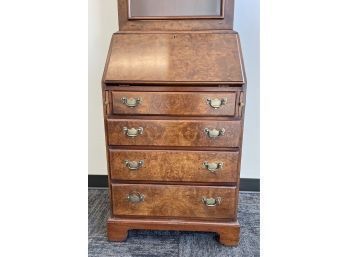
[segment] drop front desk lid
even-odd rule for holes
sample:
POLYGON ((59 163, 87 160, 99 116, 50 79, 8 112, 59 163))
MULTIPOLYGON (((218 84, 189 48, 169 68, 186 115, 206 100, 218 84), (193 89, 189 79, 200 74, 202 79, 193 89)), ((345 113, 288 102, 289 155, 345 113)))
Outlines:
POLYGON ((243 84, 245 80, 238 34, 234 33, 205 33, 195 32, 193 33, 118 33, 113 35, 111 43, 103 81, 106 83, 116 83, 125 84, 129 83, 148 84, 166 84, 170 83, 175 84, 214 84, 218 83, 229 84, 243 84))

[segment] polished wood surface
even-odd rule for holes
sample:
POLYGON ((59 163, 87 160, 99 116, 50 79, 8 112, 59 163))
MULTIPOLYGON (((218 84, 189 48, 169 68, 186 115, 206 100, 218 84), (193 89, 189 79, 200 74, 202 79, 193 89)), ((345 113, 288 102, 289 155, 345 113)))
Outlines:
POLYGON ((161 182, 165 181, 170 182, 207 182, 214 183, 218 182, 222 183, 237 182, 238 170, 239 152, 201 151, 158 150, 137 150, 115 149, 110 149, 109 154, 111 175, 111 179, 125 181, 154 181, 161 182), (214 171, 209 171, 204 165, 205 162, 212 163, 223 163, 222 168, 219 168, 214 171), (137 170, 132 170, 127 167, 125 161, 131 161, 136 162, 143 161, 143 165, 140 165, 137 170))
POLYGON ((184 146, 229 147, 240 147, 241 127, 241 120, 235 120, 218 121, 210 120, 150 120, 128 119, 107 119, 108 136, 110 145, 142 145, 165 146, 184 146), (219 130, 225 129, 224 135, 214 138, 210 138, 205 131, 206 128, 219 130), (124 128, 133 129, 142 128, 143 132, 135 137, 128 137, 124 132, 124 128))
POLYGON ((169 6, 161 0, 149 14, 157 17, 130 17, 129 0, 118 0, 119 22, 120 31, 112 36, 102 81, 104 108, 105 135, 107 147, 111 217, 108 221, 108 239, 114 241, 124 241, 130 229, 149 229, 217 232, 220 236, 219 242, 226 245, 238 245, 240 229, 237 219, 237 212, 245 99, 246 81, 239 36, 233 29, 234 0, 222 0, 223 4, 221 11, 222 17, 202 16, 193 17, 177 16, 164 19, 169 6), (211 136, 217 135, 217 131, 224 132, 218 137, 210 138, 205 129, 211 130, 211 136), (212 108, 206 98, 216 99, 212 108), (219 99, 227 98, 226 104, 220 106, 219 99), (215 200, 217 198, 217 206, 207 206, 215 200), (207 197, 206 202, 202 201, 202 197, 207 197))
POLYGON ((202 116, 235 116, 236 98, 236 92, 216 93, 202 92, 116 92, 112 91, 112 114, 159 115, 202 116), (125 103, 123 99, 139 99, 141 102, 134 107, 130 107, 125 103), (209 100, 213 100, 215 99, 221 100, 226 99, 226 103, 224 103, 219 107, 214 108, 210 104, 209 100))
POLYGON ((226 219, 235 220, 234 211, 236 207, 235 202, 235 187, 193 186, 169 185, 128 184, 112 184, 112 190, 113 212, 114 216, 134 216, 161 217, 199 218, 222 219, 226 219), (207 206, 202 202, 202 197, 213 198, 221 197, 221 203, 215 206, 207 206), (144 195, 144 200, 137 203, 130 202, 127 197, 133 193, 138 193, 144 195))
POLYGON ((232 82, 244 83, 244 76, 241 64, 240 48, 237 34, 233 33, 225 34, 216 33, 166 34, 152 33, 154 34, 143 34, 136 33, 132 34, 115 34, 112 40, 109 61, 107 65, 104 80, 105 83, 119 83, 133 81, 143 82, 150 81, 154 83, 169 82, 173 83, 190 82, 199 82, 222 83, 232 82))
POLYGON ((108 219, 107 226, 108 239, 111 241, 123 241, 127 239, 128 233, 129 230, 140 229, 162 230, 187 231, 214 232, 219 234, 219 242, 227 246, 235 246, 239 244, 240 224, 236 221, 200 221, 176 219, 155 219, 145 218, 147 219, 139 218, 135 219, 127 218, 118 218, 114 217, 108 219))
POLYGON ((161 20, 149 20, 145 19, 141 20, 135 19, 137 20, 129 19, 129 0, 118 0, 118 9, 119 31, 136 31, 140 32, 151 31, 166 31, 164 32, 180 30, 181 31, 190 31, 213 30, 232 30, 233 28, 234 0, 223 0, 224 3, 222 13, 223 19, 214 17, 208 18, 204 17, 203 19, 198 17, 193 17, 189 19, 185 16, 181 16, 174 20, 169 19, 165 19, 165 17, 161 20))
POLYGON ((126 92, 213 92, 218 93, 229 92, 238 93, 244 90, 243 84, 239 85, 237 84, 235 85, 216 84, 214 85, 199 85, 201 84, 193 85, 191 82, 189 85, 185 85, 179 84, 181 85, 170 84, 155 85, 149 84, 105 84, 103 89, 107 92, 117 91, 126 92))

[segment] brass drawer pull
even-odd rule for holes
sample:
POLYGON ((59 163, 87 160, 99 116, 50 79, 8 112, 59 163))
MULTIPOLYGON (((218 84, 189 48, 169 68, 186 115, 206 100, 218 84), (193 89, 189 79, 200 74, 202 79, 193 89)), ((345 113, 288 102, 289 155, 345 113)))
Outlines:
POLYGON ((214 173, 220 169, 224 168, 223 167, 223 163, 212 163, 204 162, 203 165, 203 167, 210 171, 210 172, 214 173))
POLYGON ((217 109, 221 107, 221 106, 226 104, 227 102, 227 98, 217 99, 219 98, 210 99, 212 98, 207 98, 207 102, 212 108, 217 109))
POLYGON ((222 200, 222 198, 221 197, 211 198, 204 197, 203 196, 202 201, 205 205, 209 207, 213 207, 220 204, 222 200))
POLYGON ((137 162, 138 161, 133 161, 125 160, 124 162, 126 166, 129 170, 138 170, 140 168, 144 165, 144 160, 141 160, 137 162))
POLYGON ((207 137, 213 138, 220 137, 218 136, 223 136, 225 132, 225 129, 224 128, 220 129, 211 129, 213 130, 206 128, 205 127, 204 132, 209 136, 207 137))
POLYGON ((137 128, 132 128, 128 129, 127 127, 124 127, 123 130, 125 134, 129 137, 135 137, 139 135, 143 134, 143 129, 144 128, 140 127, 136 129, 137 128))
POLYGON ((127 198, 129 202, 134 203, 138 203, 144 201, 144 195, 138 192, 132 192, 128 194, 127 198))
POLYGON ((132 108, 136 107, 140 104, 141 100, 140 98, 132 98, 122 97, 121 99, 123 103, 124 104, 129 107, 132 108))

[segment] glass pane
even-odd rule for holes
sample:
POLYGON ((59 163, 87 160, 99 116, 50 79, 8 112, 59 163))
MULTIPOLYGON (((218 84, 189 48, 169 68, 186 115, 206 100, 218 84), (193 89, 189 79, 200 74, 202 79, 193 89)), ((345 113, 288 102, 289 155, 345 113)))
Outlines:
POLYGON ((190 16, 221 16, 221 8, 222 0, 130 0, 130 17, 161 17, 190 16))

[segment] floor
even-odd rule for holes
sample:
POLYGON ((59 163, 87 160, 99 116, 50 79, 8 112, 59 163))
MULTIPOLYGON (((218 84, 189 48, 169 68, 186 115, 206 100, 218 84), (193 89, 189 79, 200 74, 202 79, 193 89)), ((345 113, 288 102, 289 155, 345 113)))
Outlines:
POLYGON ((89 189, 88 223, 89 229, 89 257, 109 257, 113 256, 128 257, 197 257, 223 257, 227 256, 240 257, 259 257, 260 253, 259 244, 260 233, 259 204, 260 197, 258 192, 240 192, 240 203, 238 217, 241 227, 241 237, 239 247, 225 247, 216 242, 216 233, 179 232, 173 231, 142 231, 138 230, 130 231, 126 242, 108 242, 106 235, 106 221, 109 215, 108 189, 101 189, 89 189))

